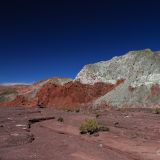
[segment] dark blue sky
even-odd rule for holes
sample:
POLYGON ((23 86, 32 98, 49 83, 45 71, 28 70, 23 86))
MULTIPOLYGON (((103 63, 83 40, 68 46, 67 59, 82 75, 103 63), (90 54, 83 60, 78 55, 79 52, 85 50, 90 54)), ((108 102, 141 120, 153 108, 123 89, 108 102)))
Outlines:
POLYGON ((160 2, 157 0, 80 0, 31 0, 14 0, 10 1, 6 0, 0 3, 0 74, 1 72, 0 83, 9 82, 33 82, 38 80, 56 76, 61 77, 69 77, 74 78, 84 64, 110 59, 111 57, 120 55, 132 50, 150 48, 153 50, 160 50, 160 2))

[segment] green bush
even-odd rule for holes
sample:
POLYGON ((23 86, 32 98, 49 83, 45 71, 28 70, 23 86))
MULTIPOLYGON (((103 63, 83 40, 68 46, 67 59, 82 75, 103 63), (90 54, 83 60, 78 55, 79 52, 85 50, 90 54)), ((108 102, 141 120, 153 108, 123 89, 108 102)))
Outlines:
POLYGON ((87 120, 83 121, 80 127, 80 133, 83 134, 87 134, 87 133, 91 134, 95 133, 99 131, 109 131, 109 128, 102 125, 99 125, 96 119, 85 119, 87 120))
POLYGON ((153 112, 156 114, 160 114, 160 108, 156 108, 153 112))
POLYGON ((87 133, 92 134, 99 131, 99 126, 97 121, 95 120, 97 119, 85 119, 87 120, 83 121, 80 127, 80 133, 82 134, 86 134, 87 133))
POLYGON ((64 119, 61 117, 60 116, 57 120, 57 121, 62 122, 64 122, 64 119))

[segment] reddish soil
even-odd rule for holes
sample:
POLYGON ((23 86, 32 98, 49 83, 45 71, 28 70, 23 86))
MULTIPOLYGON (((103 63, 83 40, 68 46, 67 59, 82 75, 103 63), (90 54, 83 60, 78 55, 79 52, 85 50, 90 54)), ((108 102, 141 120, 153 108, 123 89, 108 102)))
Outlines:
POLYGON ((82 111, 78 113, 74 112, 69 112, 57 110, 53 108, 40 109, 36 108, 26 109, 28 108, 18 108, 0 107, 0 159, 3 160, 56 160, 126 160, 160 160, 160 117, 158 114, 154 114, 149 110, 142 109, 136 110, 137 109, 127 110, 111 110, 91 112, 92 111, 82 111), (79 132, 79 128, 82 121, 87 118, 95 118, 97 112, 100 116, 96 120, 103 125, 109 127, 110 131, 106 132, 100 132, 94 135, 81 135, 79 132), (57 122, 58 117, 63 117, 64 122, 57 122), (34 122, 32 125, 29 121, 34 122))

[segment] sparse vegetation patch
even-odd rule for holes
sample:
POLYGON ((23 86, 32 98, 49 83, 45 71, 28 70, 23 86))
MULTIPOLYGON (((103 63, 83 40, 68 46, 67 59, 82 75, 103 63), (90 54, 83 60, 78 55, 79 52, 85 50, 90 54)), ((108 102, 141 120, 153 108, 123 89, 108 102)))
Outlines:
POLYGON ((99 125, 96 119, 85 119, 87 120, 83 121, 80 127, 80 133, 83 134, 87 134, 87 133, 91 134, 95 133, 99 131, 109 131, 109 128, 102 125, 99 125))
POLYGON ((61 117, 60 117, 56 120, 59 122, 64 122, 64 119, 61 117))
POLYGON ((160 114, 160 108, 155 108, 157 109, 154 109, 153 113, 156 114, 160 114))
POLYGON ((80 112, 80 109, 76 109, 75 112, 78 113, 80 112))

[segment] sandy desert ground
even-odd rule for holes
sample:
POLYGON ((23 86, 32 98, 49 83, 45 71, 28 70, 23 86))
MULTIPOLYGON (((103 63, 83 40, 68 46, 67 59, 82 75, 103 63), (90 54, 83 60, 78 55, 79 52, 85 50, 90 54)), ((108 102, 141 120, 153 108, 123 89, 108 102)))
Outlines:
POLYGON ((72 112, 61 110, 56 110, 52 108, 36 108, 4 107, 0 107, 0 160, 160 160, 160 115, 152 113, 149 109, 116 110, 96 111, 88 111, 72 112), (97 121, 105 126, 109 127, 110 130, 106 132, 101 132, 91 135, 81 135, 79 132, 80 123, 87 118, 96 118, 97 112, 99 115, 97 121), (64 122, 56 121, 60 117, 64 118, 64 122))

